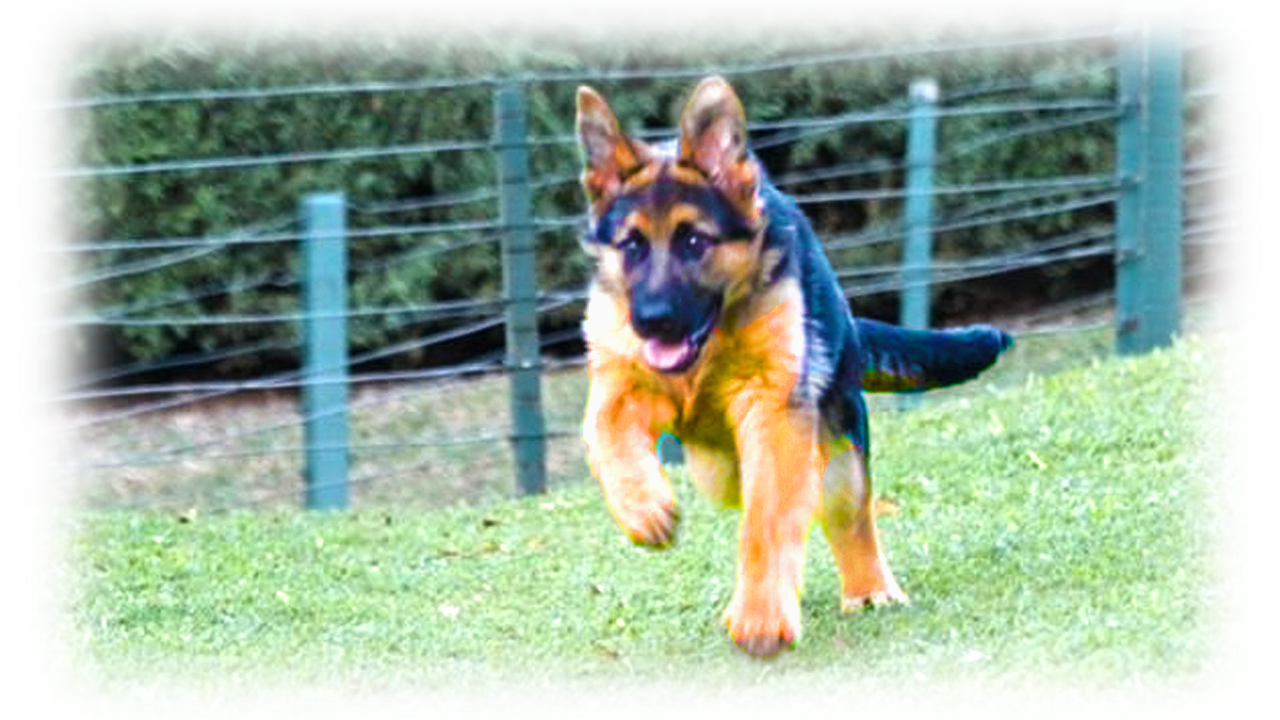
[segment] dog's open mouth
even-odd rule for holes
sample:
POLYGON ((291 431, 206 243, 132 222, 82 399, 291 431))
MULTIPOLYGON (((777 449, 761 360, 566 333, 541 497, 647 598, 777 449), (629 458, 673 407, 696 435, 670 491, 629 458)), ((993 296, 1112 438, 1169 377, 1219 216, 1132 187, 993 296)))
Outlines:
POLYGON ((714 312, 703 326, 690 335, 676 340, 668 340, 661 338, 648 338, 644 340, 642 351, 644 360, 652 369, 665 374, 677 374, 688 370, 696 361, 718 318, 718 312, 714 312))
POLYGON ((644 360, 652 368, 663 373, 676 373, 688 369, 697 357, 699 349, 690 338, 685 338, 675 342, 668 342, 655 338, 644 341, 643 350, 644 360))

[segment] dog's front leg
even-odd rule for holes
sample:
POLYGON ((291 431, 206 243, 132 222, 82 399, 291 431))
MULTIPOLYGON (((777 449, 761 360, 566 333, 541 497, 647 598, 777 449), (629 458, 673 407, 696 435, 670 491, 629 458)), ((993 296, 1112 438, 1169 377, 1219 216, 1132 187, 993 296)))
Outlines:
POLYGON ((740 395, 732 409, 740 448, 743 516, 740 529, 738 574, 735 594, 724 617, 731 637, 744 652, 757 657, 771 657, 795 644, 800 628, 800 593, 807 534, 820 498, 820 477, 816 409, 788 402, 787 393, 774 389, 740 395))
POLYGON ((678 516, 676 503, 657 456, 657 440, 665 428, 669 428, 675 416, 675 407, 669 399, 639 390, 626 380, 606 373, 593 374, 582 436, 588 447, 588 459, 594 476, 601 482, 611 512, 631 540, 640 545, 655 548, 667 547, 672 541, 678 516))

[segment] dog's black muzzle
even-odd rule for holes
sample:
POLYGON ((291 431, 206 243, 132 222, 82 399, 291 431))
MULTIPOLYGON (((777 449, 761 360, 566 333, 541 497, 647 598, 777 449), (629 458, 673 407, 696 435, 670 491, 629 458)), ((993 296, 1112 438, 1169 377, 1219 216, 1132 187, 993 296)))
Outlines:
POLYGON ((663 373, 676 374, 687 370, 696 360, 718 318, 720 301, 719 296, 684 285, 670 285, 650 290, 642 286, 634 288, 631 297, 631 323, 635 331, 644 341, 643 352, 646 363, 653 369, 663 373))

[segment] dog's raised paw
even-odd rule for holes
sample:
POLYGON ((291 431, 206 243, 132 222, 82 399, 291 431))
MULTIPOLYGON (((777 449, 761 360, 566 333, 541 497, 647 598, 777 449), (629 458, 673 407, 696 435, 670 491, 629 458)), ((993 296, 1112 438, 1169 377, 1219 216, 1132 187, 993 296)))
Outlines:
POLYGON ((615 514, 620 524, 633 543, 651 549, 667 549, 675 543, 675 532, 680 516, 679 509, 674 500, 668 499, 664 501, 652 501, 634 506, 615 514))

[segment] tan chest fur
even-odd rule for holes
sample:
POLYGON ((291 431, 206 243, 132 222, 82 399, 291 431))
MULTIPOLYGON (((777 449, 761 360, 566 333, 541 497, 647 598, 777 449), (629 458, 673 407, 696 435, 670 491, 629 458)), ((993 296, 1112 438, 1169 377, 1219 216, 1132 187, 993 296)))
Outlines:
POLYGON ((666 376, 650 370, 641 359, 642 341, 630 328, 626 307, 611 294, 593 294, 583 323, 589 346, 589 366, 593 385, 600 383, 630 396, 649 396, 660 402, 649 404, 652 411, 664 406, 667 410, 652 412, 650 431, 654 436, 669 432, 683 443, 690 471, 702 491, 719 504, 737 505, 738 448, 736 439, 740 418, 756 404, 765 404, 776 410, 784 405, 800 374, 804 351, 802 298, 795 282, 784 281, 768 292, 755 297, 752 303, 727 308, 695 365, 681 376, 666 376))

